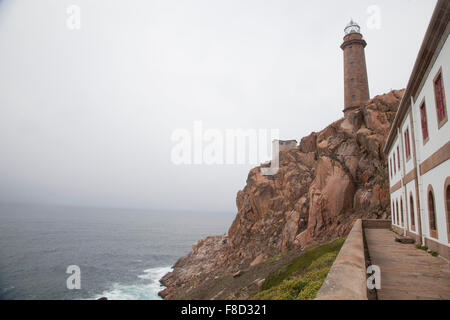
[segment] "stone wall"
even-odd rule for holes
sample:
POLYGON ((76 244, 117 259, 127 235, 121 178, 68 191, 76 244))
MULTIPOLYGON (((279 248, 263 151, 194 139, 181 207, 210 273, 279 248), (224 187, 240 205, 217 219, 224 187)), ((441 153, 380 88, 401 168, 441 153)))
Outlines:
POLYGON ((279 151, 281 152, 285 152, 297 147, 297 141, 295 140, 290 140, 286 141, 280 140, 278 141, 279 145, 279 151))
POLYGON ((363 230, 363 224, 360 218, 355 223, 331 269, 324 283, 316 296, 316 300, 367 300, 366 267, 364 251, 363 230))
POLYGON ((324 283, 316 296, 316 300, 368 300, 367 285, 366 262, 364 239, 364 229, 391 229, 391 220, 385 219, 359 219, 354 223, 353 227, 335 261, 332 266, 330 271, 324 283))

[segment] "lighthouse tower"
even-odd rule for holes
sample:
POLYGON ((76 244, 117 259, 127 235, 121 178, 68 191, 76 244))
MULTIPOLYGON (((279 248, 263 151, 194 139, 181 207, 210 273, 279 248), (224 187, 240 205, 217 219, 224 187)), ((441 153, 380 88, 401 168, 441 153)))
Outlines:
POLYGON ((348 111, 360 106, 368 100, 369 100, 369 90, 365 54, 365 48, 367 44, 360 32, 360 26, 355 22, 352 19, 345 29, 345 34, 344 41, 340 48, 344 51, 344 94, 345 98, 344 107, 344 114, 348 111))

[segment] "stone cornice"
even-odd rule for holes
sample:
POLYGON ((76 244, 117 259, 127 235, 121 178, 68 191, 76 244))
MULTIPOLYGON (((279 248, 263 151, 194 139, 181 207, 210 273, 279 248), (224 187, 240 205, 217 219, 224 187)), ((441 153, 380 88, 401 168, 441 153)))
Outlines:
POLYGON ((359 44, 363 46, 365 48, 367 46, 367 42, 363 39, 350 39, 350 40, 343 41, 345 42, 341 45, 341 49, 344 50, 345 48, 346 47, 353 44, 359 44))

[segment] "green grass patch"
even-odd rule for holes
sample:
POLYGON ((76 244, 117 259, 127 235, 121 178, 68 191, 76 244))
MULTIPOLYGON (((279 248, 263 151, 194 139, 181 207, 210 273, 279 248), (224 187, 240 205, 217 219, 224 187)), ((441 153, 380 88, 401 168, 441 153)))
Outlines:
POLYGON ((420 243, 416 245, 416 248, 421 250, 428 251, 428 247, 420 243))
POLYGON ((262 262, 267 263, 272 263, 277 261, 284 256, 290 253, 289 252, 288 250, 287 252, 283 252, 273 257, 269 258, 262 262))
POLYGON ((438 252, 433 251, 429 250, 429 248, 427 246, 423 245, 420 243, 416 245, 416 248, 422 250, 426 251, 427 252, 433 256, 433 257, 437 257, 439 255, 438 252))
POLYGON ((314 299, 327 275, 343 244, 346 239, 337 239, 335 241, 309 249, 293 260, 289 265, 282 269, 271 273, 267 278, 262 287, 261 291, 251 298, 255 300, 310 300, 314 299))
POLYGON ((432 251, 430 253, 433 257, 437 257, 439 255, 438 252, 432 251))

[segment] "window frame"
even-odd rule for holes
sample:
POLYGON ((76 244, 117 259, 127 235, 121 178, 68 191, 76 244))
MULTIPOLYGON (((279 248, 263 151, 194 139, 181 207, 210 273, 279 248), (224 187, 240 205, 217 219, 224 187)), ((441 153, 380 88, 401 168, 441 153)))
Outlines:
POLYGON ((400 197, 400 220, 403 227, 406 227, 404 219, 403 210, 403 204, 402 197, 400 197))
POLYGON ((389 158, 389 165, 390 173, 391 181, 393 177, 392 164, 392 158, 389 158))
POLYGON ((411 149, 410 142, 409 125, 404 132, 405 146, 405 155, 406 161, 409 161, 411 158, 411 149))
POLYGON ((420 119, 422 132, 423 144, 425 145, 429 140, 429 136, 428 118, 426 105, 425 98, 420 105, 419 109, 420 115, 420 119), (424 134, 424 133, 426 132, 426 138, 424 134), (424 111, 422 114, 422 110, 424 111), (424 126, 425 123, 425 128, 424 126))
POLYGON ((435 199, 434 191, 431 185, 429 185, 427 192, 427 201, 428 217, 428 221, 429 233, 430 237, 435 238, 433 239, 438 239, 438 227, 436 209, 436 203, 435 199), (432 228, 432 220, 434 224, 435 229, 432 228), (430 195, 431 197, 432 203, 430 203, 430 195), (433 214, 433 219, 432 218, 431 220, 432 216, 433 214))
POLYGON ((396 219, 395 206, 395 200, 392 200, 392 216, 393 224, 396 225, 397 223, 396 219))
POLYGON ((402 225, 400 223, 399 208, 398 203, 398 199, 396 199, 396 212, 397 226, 398 224, 401 228, 402 225))
POLYGON ((393 157, 393 162, 394 176, 396 175, 396 157, 395 150, 394 148, 393 157))
POLYGON ((433 85, 435 100, 436 111, 438 130, 447 123, 448 119, 448 115, 446 103, 445 89, 442 71, 442 67, 440 67, 436 75, 433 80, 433 85), (445 113, 444 118, 440 119, 440 101, 438 98, 438 94, 437 87, 436 83, 439 78, 440 77, 441 90, 443 107, 443 112, 445 113))
POLYGON ((447 240, 449 244, 450 242, 450 197, 448 197, 447 190, 448 192, 448 188, 450 188, 450 177, 447 177, 445 181, 444 188, 444 194, 445 212, 447 227, 447 240))
POLYGON ((410 230, 415 232, 416 230, 415 212, 414 207, 414 198, 412 192, 410 192, 410 211, 409 209, 410 217, 410 230))
POLYGON ((400 149, 398 144, 397 146, 397 156, 398 168, 399 172, 401 168, 400 159, 400 149))

